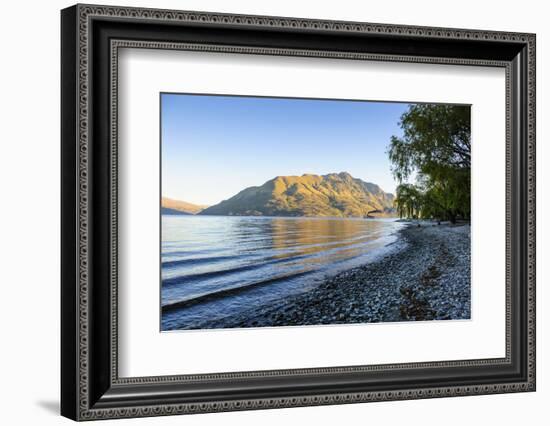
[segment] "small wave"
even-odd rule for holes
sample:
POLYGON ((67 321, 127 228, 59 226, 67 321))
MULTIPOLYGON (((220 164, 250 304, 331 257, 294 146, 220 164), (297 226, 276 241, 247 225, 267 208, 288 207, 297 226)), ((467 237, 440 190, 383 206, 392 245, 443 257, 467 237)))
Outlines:
POLYGON ((175 277, 163 279, 162 283, 163 287, 169 287, 189 282, 217 277, 221 276, 228 275, 260 269, 266 266, 287 262, 289 263, 311 257, 308 253, 303 255, 289 257, 275 258, 271 257, 262 259, 257 262, 220 270, 192 274, 182 275, 175 277))
POLYGON ((189 258, 162 262, 162 268, 173 268, 179 266, 189 265, 191 266, 199 264, 203 264, 216 263, 241 258, 241 256, 233 255, 229 255, 225 256, 215 256, 209 257, 189 258))
POLYGON ((219 290, 190 297, 189 298, 173 302, 169 302, 162 306, 163 313, 174 310, 179 309, 206 302, 222 298, 227 296, 232 295, 254 288, 292 279, 304 276, 316 272, 311 270, 291 274, 287 274, 278 276, 264 280, 253 282, 238 286, 219 290))

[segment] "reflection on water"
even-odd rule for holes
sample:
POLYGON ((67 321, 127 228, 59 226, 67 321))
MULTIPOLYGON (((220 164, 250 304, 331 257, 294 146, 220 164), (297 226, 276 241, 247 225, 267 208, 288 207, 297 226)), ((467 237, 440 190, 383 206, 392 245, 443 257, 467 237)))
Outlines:
POLYGON ((276 217, 271 223, 271 229, 272 245, 275 250, 283 250, 289 247, 296 247, 301 254, 310 254, 322 252, 326 252, 327 248, 333 249, 349 247, 349 250, 343 250, 333 253, 338 258, 346 257, 346 253, 358 253, 361 249, 360 244, 378 237, 379 224, 371 221, 357 220, 324 219, 306 218, 299 220, 290 220, 276 217))
POLYGON ((385 247, 396 238, 393 234, 401 224, 391 219, 292 218, 166 215, 162 217, 162 275, 161 302, 163 306, 162 329, 183 329, 213 319, 218 319, 290 294, 305 291, 316 285, 323 277, 367 262, 384 251, 385 247))

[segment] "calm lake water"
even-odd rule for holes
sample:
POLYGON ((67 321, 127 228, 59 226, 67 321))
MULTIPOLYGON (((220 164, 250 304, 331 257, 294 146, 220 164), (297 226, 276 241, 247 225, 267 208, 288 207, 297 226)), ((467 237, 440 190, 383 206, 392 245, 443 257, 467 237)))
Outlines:
POLYGON ((395 232, 404 224, 392 219, 294 218, 162 215, 161 269, 162 273, 161 300, 163 308, 161 330, 172 330, 201 327, 208 328, 208 321, 230 316, 252 307, 257 307, 279 298, 305 291, 317 285, 326 277, 373 260, 387 252, 396 238, 395 232))

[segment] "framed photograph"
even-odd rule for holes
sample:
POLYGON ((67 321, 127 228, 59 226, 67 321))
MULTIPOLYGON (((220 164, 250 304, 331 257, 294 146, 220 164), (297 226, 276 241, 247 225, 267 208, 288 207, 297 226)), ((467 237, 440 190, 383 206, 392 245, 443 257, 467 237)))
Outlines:
POLYGON ((74 420, 85 420, 529 391, 535 391, 535 38, 533 34, 84 5, 77 5, 61 11, 62 85, 62 342, 61 413, 74 420))

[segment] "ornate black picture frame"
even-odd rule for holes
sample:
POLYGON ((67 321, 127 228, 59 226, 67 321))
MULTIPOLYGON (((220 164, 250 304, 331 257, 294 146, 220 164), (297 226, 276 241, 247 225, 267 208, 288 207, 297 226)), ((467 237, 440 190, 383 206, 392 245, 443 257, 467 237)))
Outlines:
POLYGON ((76 5, 61 12, 62 86, 62 176, 62 264, 61 305, 62 337, 61 414, 75 420, 86 420, 377 401, 528 391, 535 391, 535 35, 531 34, 300 19, 83 5, 76 5), (270 55, 502 67, 506 70, 507 148, 506 181, 506 354, 505 358, 421 363, 354 366, 327 366, 323 368, 172 376, 120 378, 118 374, 117 279, 117 55, 120 48, 176 49, 270 55))

